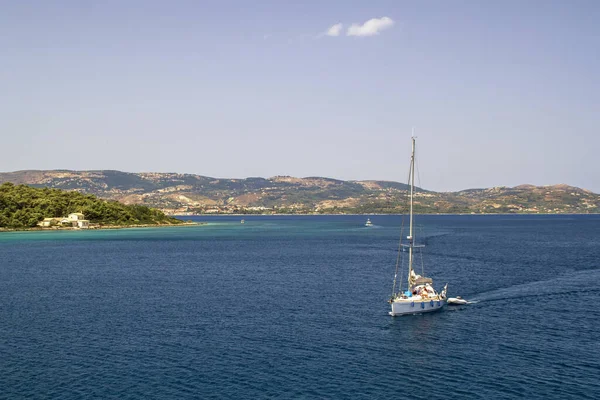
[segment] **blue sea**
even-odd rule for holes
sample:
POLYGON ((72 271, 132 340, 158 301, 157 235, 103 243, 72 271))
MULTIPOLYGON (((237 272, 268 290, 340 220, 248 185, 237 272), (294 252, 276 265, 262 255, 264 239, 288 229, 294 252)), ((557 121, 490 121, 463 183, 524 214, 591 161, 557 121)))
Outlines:
POLYGON ((599 399, 600 391, 600 216, 417 216, 418 240, 426 244, 422 263, 438 289, 448 282, 449 297, 462 296, 474 303, 418 316, 390 317, 388 313, 400 233, 401 216, 369 216, 375 227, 365 227, 366 216, 262 216, 230 217, 184 217, 208 223, 200 226, 94 231, 0 232, 0 398, 91 399, 275 398, 280 399, 313 398, 381 399, 385 398, 470 399, 599 399))

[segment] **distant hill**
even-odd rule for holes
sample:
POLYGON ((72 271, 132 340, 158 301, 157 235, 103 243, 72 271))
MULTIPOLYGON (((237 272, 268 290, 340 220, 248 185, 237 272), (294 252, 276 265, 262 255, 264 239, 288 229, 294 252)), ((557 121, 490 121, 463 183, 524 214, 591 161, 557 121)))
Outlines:
MULTIPOLYGON (((168 173, 131 173, 109 170, 87 171, 52 170, 39 171, 27 170, 0 174, 0 183, 9 182, 37 187, 45 187, 72 190, 106 199, 117 200, 125 204, 140 204, 161 209, 168 214, 225 213, 400 213, 405 211, 408 185, 402 183, 386 181, 345 181, 322 177, 299 178, 287 176, 277 176, 269 178, 254 177, 243 179, 224 179, 190 174, 168 173)), ((436 192, 417 188, 415 199, 416 212, 424 213, 600 213, 600 195, 579 188, 566 185, 541 186, 521 185, 513 188, 501 187, 482 189, 471 189, 455 192, 436 192)))

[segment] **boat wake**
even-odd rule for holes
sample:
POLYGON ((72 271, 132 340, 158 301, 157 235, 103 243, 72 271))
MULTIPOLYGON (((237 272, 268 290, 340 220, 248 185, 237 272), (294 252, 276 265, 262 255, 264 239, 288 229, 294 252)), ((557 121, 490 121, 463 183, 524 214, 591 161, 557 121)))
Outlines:
POLYGON ((600 292, 600 270, 586 270, 582 271, 572 271, 568 273, 549 280, 535 281, 481 293, 474 295, 472 300, 468 303, 473 304, 484 302, 498 301, 510 299, 547 296, 548 297, 571 295, 576 295, 583 292, 600 292))

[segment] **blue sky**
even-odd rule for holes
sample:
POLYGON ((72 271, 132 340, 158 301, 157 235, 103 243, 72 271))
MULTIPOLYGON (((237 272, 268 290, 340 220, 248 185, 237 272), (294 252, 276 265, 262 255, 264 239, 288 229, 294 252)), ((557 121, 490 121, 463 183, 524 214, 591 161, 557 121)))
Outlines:
POLYGON ((437 191, 506 185, 567 183, 600 192, 597 154, 600 149, 600 2, 594 1, 257 1, 22 1, 2 2, 0 18, 0 88, 1 171, 28 169, 114 169, 126 171, 186 172, 225 178, 283 175, 406 181, 412 126, 418 135, 419 171, 422 186, 437 191))

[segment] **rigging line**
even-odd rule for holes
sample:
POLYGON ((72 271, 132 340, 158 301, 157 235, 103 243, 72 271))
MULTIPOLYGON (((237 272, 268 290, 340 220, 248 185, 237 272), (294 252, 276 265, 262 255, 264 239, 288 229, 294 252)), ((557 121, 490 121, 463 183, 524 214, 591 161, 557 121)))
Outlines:
POLYGON ((425 276, 424 269, 424 264, 423 249, 420 249, 419 254, 420 252, 421 260, 421 268, 422 266, 421 275, 424 276, 425 276))
MULTIPOLYGON (((402 246, 401 247, 402 236, 404 228, 404 218, 402 218, 401 232, 400 241, 396 263, 395 272, 392 291, 392 296, 393 298, 396 292, 397 277, 401 259, 400 256, 401 256, 402 246)), ((401 280, 402 278, 402 273, 401 271, 401 280)), ((401 286, 401 282, 400 285, 401 286)), ((401 291, 401 287, 400 288, 401 291)))
MULTIPOLYGON (((402 226, 400 238, 399 243, 400 243, 398 256, 401 261, 401 273, 400 288, 400 292, 402 291, 404 266, 404 257, 400 258, 403 250, 402 245, 402 241, 404 237, 404 229, 406 214, 406 212, 410 212, 410 201, 411 203, 410 193, 411 193, 409 189, 411 185, 411 181, 414 172, 412 168, 412 160, 409 164, 407 183, 407 188, 405 192, 405 202, 404 207, 402 211, 402 226)), ((407 290, 410 290, 409 284, 407 282, 407 290)), ((412 237, 409 243, 412 247, 412 237)), ((410 264, 410 260, 406 261, 410 264)), ((409 276, 406 277, 409 278, 409 276)))
MULTIPOLYGON (((408 201, 409 193, 406 189, 405 196, 405 206, 402 210, 402 217, 400 234, 396 264, 395 268, 395 272, 392 291, 392 297, 394 297, 396 290, 397 278, 399 267, 400 267, 401 272, 399 289, 400 293, 402 291, 403 271, 402 267, 403 267, 401 256, 402 250, 402 241, 404 233, 405 217, 405 212, 406 204, 408 201)), ((408 180, 410 186, 411 170, 409 167, 408 180)))
POLYGON ((422 184, 420 178, 419 165, 419 161, 418 163, 419 158, 417 156, 417 150, 415 150, 415 161, 417 173, 417 177, 418 187, 421 188, 422 188, 422 184))
MULTIPOLYGON (((421 275, 425 277, 424 268, 423 248, 419 248, 419 253, 421 264, 421 275)), ((423 234, 423 226, 419 226, 419 236, 421 237, 425 236, 423 234)))
POLYGON ((400 269, 400 283, 399 292, 401 292, 403 291, 402 288, 404 277, 403 278, 404 266, 404 261, 403 263, 404 258, 401 258, 400 269))
MULTIPOLYGON (((421 179, 420 181, 419 162, 419 157, 417 157, 417 151, 415 148, 415 163, 418 186, 420 188, 422 188, 421 179)), ((424 269, 423 250, 421 249, 419 250, 421 261, 421 265, 422 269, 421 272, 422 276, 425 276, 424 269)), ((422 225, 419 229, 420 233, 420 236, 423 236, 423 229, 422 225)), ((415 193, 416 195, 416 190, 415 193)))

